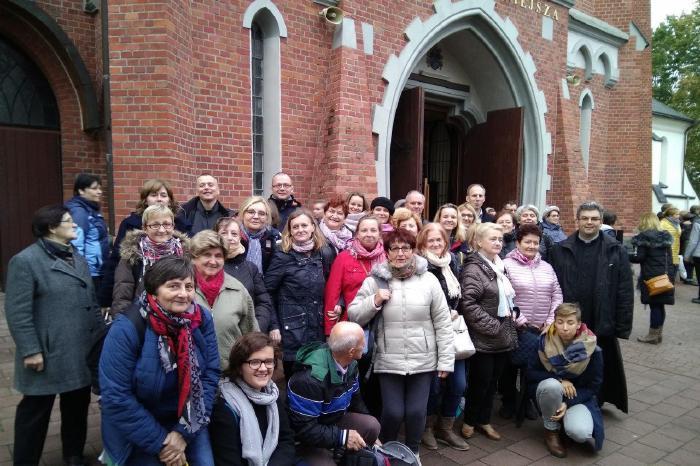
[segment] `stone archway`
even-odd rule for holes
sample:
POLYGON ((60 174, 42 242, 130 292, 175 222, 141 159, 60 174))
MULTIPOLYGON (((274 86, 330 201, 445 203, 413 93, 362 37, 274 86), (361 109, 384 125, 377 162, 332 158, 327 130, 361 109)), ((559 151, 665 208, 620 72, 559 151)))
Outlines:
POLYGON ((521 201, 541 205, 545 203, 546 192, 549 188, 550 178, 547 172, 547 157, 552 151, 551 135, 546 131, 545 116, 547 109, 544 93, 538 89, 535 77, 536 67, 531 55, 524 51, 518 40, 518 31, 510 19, 501 17, 495 10, 494 0, 464 0, 453 3, 449 0, 439 0, 434 3, 435 14, 424 21, 416 17, 404 31, 408 42, 399 55, 391 55, 386 63, 382 76, 387 83, 382 103, 373 108, 372 131, 378 136, 376 166, 379 195, 388 194, 391 178, 389 171, 390 145, 395 115, 399 100, 415 63, 436 44, 445 38, 460 31, 468 30, 479 38, 488 48, 507 78, 515 104, 524 109, 523 148, 523 177, 521 201))

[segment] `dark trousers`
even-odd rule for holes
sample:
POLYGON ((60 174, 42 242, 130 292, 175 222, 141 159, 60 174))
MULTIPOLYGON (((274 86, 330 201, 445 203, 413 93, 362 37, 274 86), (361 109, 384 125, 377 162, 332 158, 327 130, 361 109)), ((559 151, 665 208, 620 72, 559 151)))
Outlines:
MULTIPOLYGON (((46 437, 51 414, 56 395, 43 395, 39 396, 25 395, 17 406, 15 418, 14 451, 13 457, 15 466, 23 466, 38 465, 41 457, 46 437)), ((61 436, 63 457, 82 456, 86 440, 87 428, 87 417, 91 396, 90 385, 80 389, 60 394, 61 430, 61 436)))
MULTIPOLYGON (((338 428, 357 431, 366 443, 367 447, 371 447, 376 441, 379 435, 380 427, 379 423, 373 416, 365 414, 346 412, 337 424, 338 428)), ((305 463, 311 466, 336 466, 333 456, 333 450, 306 445, 299 445, 297 452, 298 456, 303 459, 305 463)), ((353 454, 350 450, 345 454, 353 454)))
POLYGON ((518 368, 512 364, 510 360, 507 360, 504 365, 501 375, 498 381, 498 392, 501 394, 502 404, 512 409, 515 409, 517 396, 517 388, 516 388, 518 372, 518 368))
POLYGON ((665 319, 666 314, 665 311, 665 306, 662 304, 650 304, 650 328, 657 329, 663 326, 665 319))
POLYGON ((414 452, 418 452, 421 436, 425 427, 427 408, 427 403, 433 378, 435 374, 433 371, 419 374, 405 375, 379 373, 379 380, 382 398, 381 432, 380 437, 382 442, 396 440, 398 435, 401 423, 405 422, 405 444, 414 452))
MULTIPOLYGON (((695 271, 695 275, 698 280, 700 280, 700 257, 696 258, 697 257, 693 257, 692 259, 695 271)), ((698 289, 698 298, 700 298, 700 286, 698 289)))
POLYGON ((493 404, 493 398, 496 391, 497 383, 505 366, 508 361, 510 356, 510 352, 498 353, 490 354, 477 352, 470 360, 469 382, 467 393, 467 408, 465 414, 465 423, 472 426, 477 424, 481 425, 490 424, 491 413, 493 404))

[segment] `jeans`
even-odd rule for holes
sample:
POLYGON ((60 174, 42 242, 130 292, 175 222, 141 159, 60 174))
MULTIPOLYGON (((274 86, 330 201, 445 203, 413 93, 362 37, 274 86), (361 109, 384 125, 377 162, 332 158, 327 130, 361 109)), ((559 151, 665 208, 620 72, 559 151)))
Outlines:
MULTIPOLYGON (((14 450, 13 458, 15 465, 38 465, 41 457, 46 437, 51 414, 56 395, 25 395, 17 406, 15 417, 14 450)), ((87 415, 91 396, 90 385, 76 390, 60 393, 61 432, 62 452, 64 458, 75 456, 82 456, 86 440, 87 428, 87 415)))
MULTIPOLYGON (((205 427, 193 440, 189 442, 185 450, 185 453, 188 464, 192 466, 214 466, 213 454, 207 428, 205 427)), ((154 456, 141 450, 135 450, 128 459, 126 466, 161 466, 162 464, 158 458, 158 456, 154 456)))
POLYGON ((468 360, 456 360, 453 371, 445 380, 435 376, 433 380, 428 401, 428 407, 427 412, 429 415, 438 414, 443 417, 455 417, 461 398, 465 395, 469 367, 468 360))
POLYGON ((405 422, 405 444, 414 452, 418 453, 420 440, 425 426, 427 407, 426 401, 428 398, 432 381, 435 376, 435 371, 417 374, 407 375, 389 374, 379 373, 379 380, 383 404, 382 408, 380 440, 383 442, 396 440, 401 423, 405 422))
POLYGON ((504 368, 510 357, 510 352, 496 353, 485 353, 477 352, 470 360, 469 383, 469 387, 467 391, 467 407, 465 413, 465 423, 471 426, 478 424, 483 425, 490 423, 491 414, 493 403, 493 399, 498 381, 504 368))
MULTIPOLYGON (((562 385, 557 379, 550 378, 542 381, 538 384, 536 392, 537 402, 541 411, 545 429, 555 431, 559 430, 560 425, 560 421, 553 421, 550 419, 561 405, 563 401, 564 392, 562 385)), ((585 405, 581 404, 577 404, 568 408, 562 420, 567 436, 578 443, 582 443, 589 439, 592 439, 593 429, 593 419, 591 413, 585 405)))
POLYGON ((663 326, 665 319, 666 314, 665 311, 665 306, 662 304, 650 304, 650 328, 657 329, 663 326))

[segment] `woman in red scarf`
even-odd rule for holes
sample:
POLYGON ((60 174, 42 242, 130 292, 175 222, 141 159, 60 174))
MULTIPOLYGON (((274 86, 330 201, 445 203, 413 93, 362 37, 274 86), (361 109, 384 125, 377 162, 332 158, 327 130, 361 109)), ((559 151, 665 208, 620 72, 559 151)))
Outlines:
POLYGON ((253 300, 242 283, 224 271, 224 263, 228 250, 228 242, 212 230, 203 230, 195 235, 191 241, 191 256, 195 268, 196 284, 195 302, 210 309, 213 315, 222 369, 227 368, 229 354, 234 343, 241 335, 254 331, 259 331, 259 326, 255 316, 253 300))
POLYGON ((194 302, 194 270, 187 260, 174 256, 168 256, 158 261, 146 271, 144 278, 144 292, 136 302, 114 321, 104 341, 99 367, 101 394, 101 425, 105 464, 129 466, 171 465, 180 466, 187 464, 214 465, 207 429, 219 379, 219 362, 213 320, 209 311, 194 302))

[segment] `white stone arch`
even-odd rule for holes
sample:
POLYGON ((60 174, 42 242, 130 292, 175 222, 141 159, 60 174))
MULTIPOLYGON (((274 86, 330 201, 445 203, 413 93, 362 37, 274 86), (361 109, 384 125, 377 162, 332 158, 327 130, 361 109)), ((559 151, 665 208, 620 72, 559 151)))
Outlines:
MULTIPOLYGON (((588 44, 583 40, 581 40, 573 47, 571 56, 574 57, 580 52, 584 58, 584 76, 585 80, 590 80, 593 76, 593 55, 588 44)), ((569 65, 570 67, 573 65, 569 65)))
POLYGON ((581 93, 579 97, 579 107, 582 107, 584 99, 587 97, 589 97, 591 101, 591 108, 595 110, 595 102, 594 97, 592 92, 589 88, 585 88, 581 93))
POLYGON ((250 29, 256 15, 262 10, 268 10, 276 23, 278 31, 278 36, 287 38, 287 28, 283 16, 275 4, 270 0, 254 0, 248 7, 244 13, 243 20, 243 27, 250 29))
POLYGON ((531 55, 523 49, 519 42, 517 29, 509 18, 503 19, 495 10, 495 0, 462 0, 454 3, 450 0, 435 0, 434 5, 435 14, 424 21, 417 17, 404 29, 408 42, 398 56, 394 54, 390 56, 384 68, 382 76, 387 83, 382 103, 374 106, 372 118, 373 132, 378 136, 376 170, 379 195, 387 195, 390 186, 389 153, 395 114, 401 93, 416 62, 432 47, 446 37, 456 32, 467 29, 478 36, 493 55, 508 78, 516 104, 523 107, 525 112, 524 127, 524 144, 522 201, 545 206, 546 193, 550 185, 550 178, 547 172, 547 155, 552 153, 551 134, 546 131, 545 117, 547 107, 544 93, 538 87, 535 78, 536 67, 531 55))

